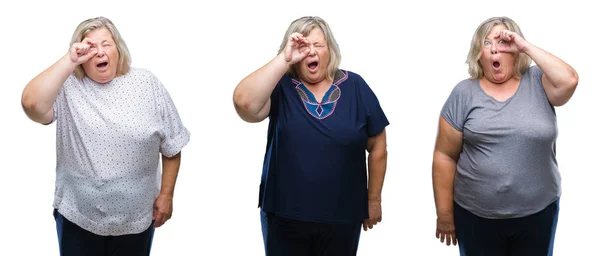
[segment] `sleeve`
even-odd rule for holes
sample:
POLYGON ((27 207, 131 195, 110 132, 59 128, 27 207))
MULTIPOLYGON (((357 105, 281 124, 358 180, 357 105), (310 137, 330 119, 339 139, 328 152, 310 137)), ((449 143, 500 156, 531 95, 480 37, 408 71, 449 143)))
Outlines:
POLYGON ((540 85, 541 87, 542 85, 542 81, 543 71, 536 65, 535 65, 528 68, 527 72, 531 72, 531 76, 535 83, 540 85))
POLYGON ((271 94, 270 97, 271 102, 269 114, 269 118, 273 119, 273 118, 277 116, 281 92, 281 88, 282 80, 286 78, 287 75, 284 75, 284 77, 278 81, 277 85, 276 85, 271 94))
POLYGON ((464 83, 459 83, 452 91, 450 95, 446 101, 442 109, 441 114, 444 119, 452 126, 458 131, 463 132, 464 126, 465 121, 468 113, 467 108, 467 85, 464 83))
POLYGON ((543 72, 537 65, 534 65, 529 67, 526 72, 526 75, 528 75, 531 83, 535 88, 534 89, 536 92, 536 96, 541 99, 545 101, 555 114, 555 108, 550 102, 547 95, 545 87, 543 86, 542 77, 544 73, 543 72))
POLYGON ((160 145, 160 153, 165 156, 171 157, 177 154, 186 146, 190 139, 190 133, 182 123, 175 105, 166 89, 158 79, 153 76, 157 86, 157 108, 161 123, 159 132, 161 140, 160 145))
POLYGON ((69 86, 73 83, 77 83, 77 78, 72 74, 67 77, 67 79, 63 84, 54 102, 52 107, 53 109, 53 117, 52 121, 46 124, 47 125, 54 123, 57 120, 60 113, 61 109, 64 109, 66 103, 65 88, 69 86))
POLYGON ((367 132, 369 137, 375 136, 383 132, 384 128, 390 124, 381 106, 377 97, 373 91, 362 77, 358 76, 359 80, 359 92, 361 96, 362 102, 366 109, 367 121, 367 132))

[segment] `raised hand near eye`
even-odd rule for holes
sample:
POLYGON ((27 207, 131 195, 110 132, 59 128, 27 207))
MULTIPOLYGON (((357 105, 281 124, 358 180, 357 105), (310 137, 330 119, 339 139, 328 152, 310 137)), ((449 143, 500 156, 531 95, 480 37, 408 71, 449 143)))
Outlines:
POLYGON ((287 63, 291 65, 299 62, 306 57, 307 57, 310 52, 310 43, 302 34, 298 33, 294 33, 289 36, 288 41, 282 53, 284 54, 285 60, 287 63))
POLYGON ((497 32, 494 36, 495 39, 499 39, 502 41, 498 45, 498 51, 502 52, 513 53, 520 53, 525 51, 528 46, 528 42, 518 34, 509 30, 502 30, 497 32))
POLYGON ((96 43, 90 38, 85 38, 82 42, 78 43, 74 43, 69 50, 68 54, 72 63, 75 65, 79 65, 84 63, 97 54, 98 51, 96 43))

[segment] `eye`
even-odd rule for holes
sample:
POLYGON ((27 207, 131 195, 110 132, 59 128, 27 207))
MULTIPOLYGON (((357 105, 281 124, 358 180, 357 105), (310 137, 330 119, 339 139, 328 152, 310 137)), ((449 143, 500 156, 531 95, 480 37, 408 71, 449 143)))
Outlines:
POLYGON ((484 46, 489 46, 491 43, 488 41, 484 41, 484 46))
POLYGON ((500 40, 499 42, 500 44, 504 44, 507 43, 503 40, 500 40))

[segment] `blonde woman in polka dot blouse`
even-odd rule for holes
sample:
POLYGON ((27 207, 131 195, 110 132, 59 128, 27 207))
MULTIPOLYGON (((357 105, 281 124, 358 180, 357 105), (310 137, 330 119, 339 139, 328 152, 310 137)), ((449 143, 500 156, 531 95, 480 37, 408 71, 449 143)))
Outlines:
POLYGON ((130 56, 125 42, 112 22, 103 17, 84 20, 74 31, 69 51, 54 64, 30 81, 23 91, 22 104, 25 112, 30 119, 41 124, 56 123, 56 146, 57 154, 55 198, 53 204, 61 255, 149 255, 155 228, 161 226, 171 217, 174 188, 180 164, 182 148, 189 142, 190 134, 181 121, 175 106, 164 86, 151 72, 145 69, 130 67, 130 56))

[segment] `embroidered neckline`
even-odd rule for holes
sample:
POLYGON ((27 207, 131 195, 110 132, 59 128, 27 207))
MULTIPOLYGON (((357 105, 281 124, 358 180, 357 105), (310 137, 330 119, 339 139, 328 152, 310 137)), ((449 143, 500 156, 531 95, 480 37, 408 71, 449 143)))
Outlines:
POLYGON ((335 110, 337 103, 341 96, 341 91, 339 85, 347 79, 348 75, 347 71, 338 70, 336 73, 334 81, 335 81, 326 92, 323 97, 322 101, 319 103, 313 94, 303 83, 296 79, 292 78, 292 82, 297 86, 295 88, 304 105, 305 108, 309 114, 316 118, 321 120, 326 118, 332 114, 335 110))

